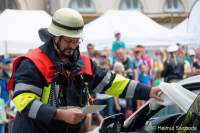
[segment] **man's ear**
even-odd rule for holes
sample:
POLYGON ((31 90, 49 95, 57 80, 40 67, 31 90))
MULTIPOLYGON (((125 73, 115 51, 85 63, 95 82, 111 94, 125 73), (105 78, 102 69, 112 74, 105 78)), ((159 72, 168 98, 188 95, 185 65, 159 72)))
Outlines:
POLYGON ((54 36, 52 36, 52 40, 53 39, 55 43, 58 43, 60 37, 54 36))

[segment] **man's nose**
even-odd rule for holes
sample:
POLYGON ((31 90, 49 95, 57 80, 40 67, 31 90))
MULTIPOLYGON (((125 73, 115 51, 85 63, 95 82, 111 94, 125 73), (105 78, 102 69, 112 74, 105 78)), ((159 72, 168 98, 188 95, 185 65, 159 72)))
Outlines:
POLYGON ((72 43, 68 43, 66 47, 72 49, 74 49, 78 46, 72 43))

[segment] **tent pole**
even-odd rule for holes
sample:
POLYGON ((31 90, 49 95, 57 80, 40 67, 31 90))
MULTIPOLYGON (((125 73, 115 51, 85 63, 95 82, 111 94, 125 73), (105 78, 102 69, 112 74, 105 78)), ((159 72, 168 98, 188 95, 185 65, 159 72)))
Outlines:
POLYGON ((5 41, 5 55, 9 54, 8 53, 7 42, 7 40, 5 40, 5 41))

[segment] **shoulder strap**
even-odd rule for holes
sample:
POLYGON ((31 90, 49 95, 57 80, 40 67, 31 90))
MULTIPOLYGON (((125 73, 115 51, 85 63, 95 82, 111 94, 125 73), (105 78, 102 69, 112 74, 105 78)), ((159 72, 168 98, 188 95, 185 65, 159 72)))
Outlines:
POLYGON ((85 67, 85 68, 82 69, 79 73, 79 74, 83 74, 83 73, 87 74, 91 76, 93 76, 93 74, 90 60, 87 56, 82 53, 81 52, 81 57, 84 63, 85 67))
POLYGON ((41 49, 37 48, 37 49, 32 50, 25 55, 25 57, 26 57, 31 60, 43 76, 46 80, 48 84, 49 83, 52 81, 52 77, 51 76, 56 72, 54 71, 56 70, 52 69, 54 65, 53 64, 51 60, 49 58, 41 49))
POLYGON ((13 64, 12 74, 10 80, 8 82, 8 90, 11 90, 13 88, 14 80, 14 75, 13 75, 15 71, 18 64, 25 58, 26 58, 32 61, 36 67, 43 76, 47 82, 48 83, 50 83, 52 80, 52 76, 55 72, 55 70, 50 68, 54 67, 53 66, 53 63, 51 61, 47 56, 41 49, 37 48, 37 49, 32 50, 28 52, 28 53, 23 56, 17 57, 19 58, 16 58, 13 64))

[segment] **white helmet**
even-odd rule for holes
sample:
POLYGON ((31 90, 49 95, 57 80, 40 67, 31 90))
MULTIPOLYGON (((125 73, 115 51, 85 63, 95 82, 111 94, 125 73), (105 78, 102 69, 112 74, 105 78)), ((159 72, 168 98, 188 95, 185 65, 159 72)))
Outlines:
POLYGON ((48 30, 52 35, 57 36, 63 36, 75 38, 79 38, 83 36, 83 32, 84 22, 82 17, 80 13, 73 9, 67 8, 60 8, 62 9, 58 9, 54 14, 52 20, 52 22, 48 28, 48 30))
POLYGON ((178 46, 175 44, 172 45, 167 48, 167 52, 171 53, 172 52, 176 52, 178 50, 178 46))

